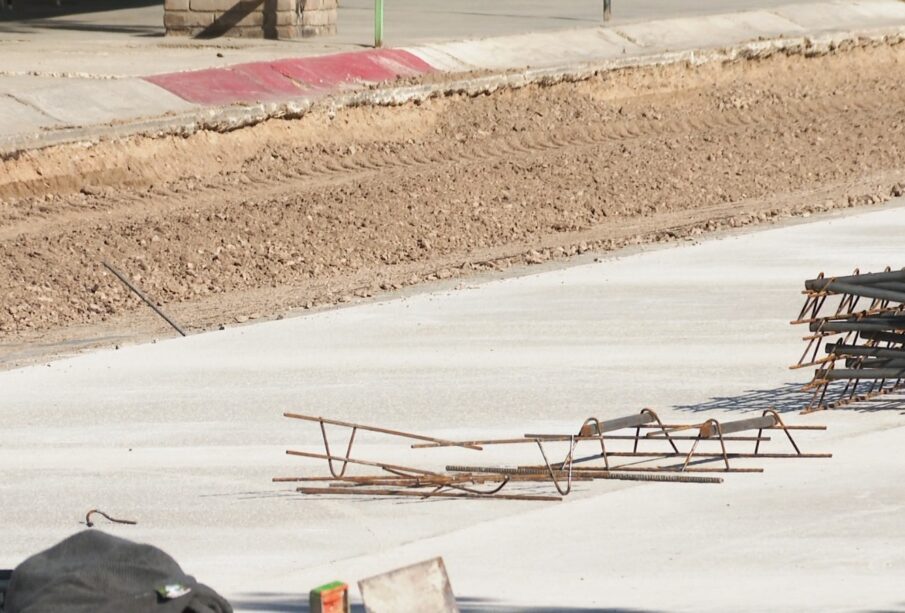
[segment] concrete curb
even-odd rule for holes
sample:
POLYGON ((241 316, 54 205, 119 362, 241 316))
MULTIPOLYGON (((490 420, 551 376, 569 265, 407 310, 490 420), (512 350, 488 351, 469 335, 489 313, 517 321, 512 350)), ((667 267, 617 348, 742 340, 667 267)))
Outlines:
MULTIPOLYGON (((905 2, 880 0, 855 7, 870 7, 868 22, 902 18, 900 25, 861 29, 833 30, 787 36, 786 30, 801 27, 762 11, 700 19, 706 23, 716 23, 729 38, 747 31, 753 20, 759 22, 761 32, 769 25, 779 32, 775 37, 708 48, 639 53, 639 46, 630 54, 614 46, 624 34, 599 28, 575 31, 564 37, 562 32, 449 43, 409 49, 376 51, 390 56, 374 74, 412 76, 435 70, 449 73, 449 79, 434 83, 395 87, 391 85, 368 89, 368 69, 336 70, 326 77, 326 86, 302 88, 303 94, 251 104, 245 103, 206 107, 186 102, 163 88, 160 93, 180 101, 160 116, 85 126, 61 127, 29 136, 0 136, 0 158, 16 157, 26 151, 70 143, 89 143, 135 136, 189 135, 202 130, 225 132, 257 124, 271 118, 299 118, 314 108, 334 108, 369 105, 394 105, 445 95, 459 94, 476 95, 504 88, 515 88, 537 83, 584 80, 602 72, 624 68, 683 63, 699 64, 768 56, 775 53, 818 55, 843 47, 894 44, 905 41, 905 2), (523 55, 524 40, 543 50, 545 54, 523 55), (570 41, 551 53, 548 45, 551 36, 570 41), (508 47, 516 54, 502 62, 501 52, 508 47), (493 74, 473 78, 468 73, 481 69, 493 74), (523 66, 533 57, 541 58, 530 67, 523 66), (515 60, 522 64, 510 68, 515 60)), ((686 19, 634 25, 634 37, 644 28, 660 29, 664 23, 692 22, 686 19)), ((289 74, 313 74, 302 60, 286 60, 293 63, 289 74)), ((279 62, 258 63, 263 70, 286 69, 279 62)), ((181 82, 191 84, 190 73, 177 73, 181 82)), ((139 81, 150 87, 150 82, 168 80, 158 76, 139 81)), ((365 52, 343 55, 354 56, 373 62, 365 52)), ((254 72, 255 86, 260 90, 262 79, 254 72)), ((330 62, 329 56, 308 61, 330 62)), ((833 18, 830 25, 838 25, 838 18, 833 18)), ((237 71, 235 66, 220 70, 237 71)), ((843 11, 846 20, 852 15, 843 11)))

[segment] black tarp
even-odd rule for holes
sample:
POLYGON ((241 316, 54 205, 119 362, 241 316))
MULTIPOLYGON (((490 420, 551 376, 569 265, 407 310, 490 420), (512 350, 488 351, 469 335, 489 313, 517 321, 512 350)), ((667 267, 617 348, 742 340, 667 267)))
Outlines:
POLYGON ((183 613, 231 613, 232 609, 228 602, 211 589, 185 574, 173 558, 153 546, 136 543, 95 530, 85 530, 74 535, 47 550, 30 557, 14 569, 8 588, 3 613, 183 613))

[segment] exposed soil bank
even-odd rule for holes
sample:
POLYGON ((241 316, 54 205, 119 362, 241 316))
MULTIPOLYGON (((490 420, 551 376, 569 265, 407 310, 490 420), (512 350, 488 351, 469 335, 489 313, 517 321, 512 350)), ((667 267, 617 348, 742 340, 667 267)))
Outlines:
POLYGON ((187 137, 137 138, 88 146, 51 148, 0 162, 0 360, 28 343, 59 341, 114 331, 142 335, 160 326, 99 262, 104 259, 119 267, 193 330, 347 300, 410 284, 647 241, 664 240, 821 210, 877 203, 905 191, 905 44, 856 48, 817 57, 775 55, 770 58, 699 66, 646 67, 613 72, 582 82, 508 90, 481 97, 452 96, 394 108, 354 108, 315 112, 297 121, 273 121, 228 133, 200 132, 187 137))

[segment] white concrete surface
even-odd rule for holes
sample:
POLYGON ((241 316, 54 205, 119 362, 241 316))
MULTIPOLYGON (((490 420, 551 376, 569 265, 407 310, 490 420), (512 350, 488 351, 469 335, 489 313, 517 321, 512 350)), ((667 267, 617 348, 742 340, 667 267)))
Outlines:
POLYGON ((878 28, 891 28, 905 25, 905 3, 895 0, 865 0, 853 3, 841 0, 803 4, 792 4, 763 10, 744 10, 719 14, 676 17, 623 24, 615 23, 611 27, 543 32, 470 40, 422 44, 407 49, 440 69, 451 71, 486 69, 492 70, 576 65, 623 57, 652 56, 669 52, 730 47, 748 42, 788 37, 819 36, 832 32, 854 32, 878 28))
MULTIPOLYGON (((809 374, 785 369, 800 353, 800 331, 787 325, 800 306, 802 280, 822 270, 835 274, 901 264, 905 200, 882 210, 605 259, 592 263, 439 292, 111 351, 0 373, 2 567, 8 567, 77 530, 90 507, 139 522, 137 526, 103 525, 104 530, 164 547, 188 570, 232 599, 239 610, 303 611, 308 588, 335 579, 350 581, 442 554, 463 610, 592 611, 893 611, 905 607, 901 580, 905 573, 905 472, 903 404, 875 403, 876 412, 838 411, 802 417, 794 411, 805 399, 793 391, 809 374), (318 449, 317 428, 280 417, 286 409, 445 436, 517 436, 529 430, 573 431, 586 416, 614 417, 649 406, 674 421, 746 415, 776 404, 792 423, 826 423, 829 431, 799 436, 806 450, 834 452, 833 460, 763 461, 764 474, 730 474, 723 485, 636 484, 621 482, 582 484, 562 503, 305 498, 270 477, 325 472, 318 462, 284 456, 285 448, 318 449)), ((492 463, 519 460, 526 451, 413 451, 395 447, 392 440, 364 435, 359 455, 441 468, 448 461, 492 463)))
POLYGON ((21 134, 22 126, 39 126, 54 127, 61 125, 59 121, 30 104, 19 100, 8 94, 0 93, 0 116, 3 120, 0 124, 0 137, 21 134))
POLYGON ((0 94, 6 94, 40 112, 42 121, 47 122, 48 116, 55 125, 78 126, 114 122, 124 118, 135 119, 150 116, 155 117, 171 113, 185 112, 198 107, 161 88, 141 79, 98 80, 92 79, 59 79, 16 77, 0 80, 0 94))

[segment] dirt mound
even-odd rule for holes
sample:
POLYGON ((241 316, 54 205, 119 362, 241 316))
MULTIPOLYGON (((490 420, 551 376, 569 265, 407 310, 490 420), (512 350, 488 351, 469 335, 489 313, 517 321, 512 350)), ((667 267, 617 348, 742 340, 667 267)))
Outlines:
POLYGON ((142 332, 149 324, 139 304, 99 263, 106 259, 132 277, 145 290, 178 313, 184 326, 195 329, 365 296, 413 283, 652 240, 662 240, 813 211, 881 202, 905 186, 902 143, 905 120, 905 45, 856 49, 815 58, 781 56, 719 65, 654 67, 617 71, 579 83, 527 87, 474 98, 455 96, 394 108, 355 108, 316 112, 296 121, 274 121, 229 133, 198 133, 188 137, 138 138, 89 146, 55 148, 0 162, 0 288, 0 340, 14 351, 27 341, 70 338, 114 327, 142 332))

